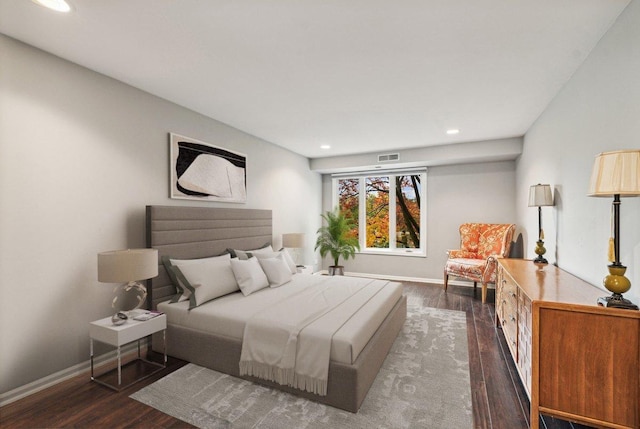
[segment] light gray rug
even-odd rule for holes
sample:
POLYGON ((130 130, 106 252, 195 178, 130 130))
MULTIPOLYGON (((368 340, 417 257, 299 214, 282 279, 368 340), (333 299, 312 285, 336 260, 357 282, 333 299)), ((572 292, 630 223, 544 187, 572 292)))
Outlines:
POLYGON ((189 364, 130 396, 165 413, 202 428, 367 428, 472 428, 472 414, 465 312, 423 308, 409 297, 408 315, 406 323, 394 344, 358 413, 354 414, 316 403, 195 365, 189 364))

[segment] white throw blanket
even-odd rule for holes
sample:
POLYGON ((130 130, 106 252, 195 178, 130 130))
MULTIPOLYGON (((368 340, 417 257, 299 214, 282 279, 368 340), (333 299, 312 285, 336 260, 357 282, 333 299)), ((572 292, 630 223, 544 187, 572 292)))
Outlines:
POLYGON ((344 277, 329 278, 325 277, 318 277, 319 283, 307 288, 260 312, 247 321, 244 332, 240 364, 240 375, 249 375, 308 391, 322 396, 326 395, 332 337, 359 309, 382 289, 387 282, 367 279, 351 279, 346 283, 344 277))

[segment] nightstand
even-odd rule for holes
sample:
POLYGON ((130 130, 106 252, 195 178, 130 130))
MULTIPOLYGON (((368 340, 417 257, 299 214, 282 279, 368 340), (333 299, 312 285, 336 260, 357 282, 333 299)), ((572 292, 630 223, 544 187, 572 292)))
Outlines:
POLYGON ((141 380, 150 376, 166 367, 167 361, 165 332, 166 328, 166 315, 162 314, 145 321, 138 321, 130 319, 122 325, 117 326, 112 323, 111 317, 104 318, 90 323, 89 331, 90 341, 91 380, 119 391, 141 380), (98 375, 94 375, 94 341, 105 343, 117 348, 117 368, 98 375), (158 331, 163 331, 163 345, 164 355, 162 364, 150 361, 141 357, 140 348, 140 340, 158 331), (122 365, 121 347, 137 340, 137 359, 122 365), (123 374, 125 379, 123 384, 123 374))
POLYGON ((313 265, 298 265, 297 268, 297 273, 308 274, 313 274, 313 265))

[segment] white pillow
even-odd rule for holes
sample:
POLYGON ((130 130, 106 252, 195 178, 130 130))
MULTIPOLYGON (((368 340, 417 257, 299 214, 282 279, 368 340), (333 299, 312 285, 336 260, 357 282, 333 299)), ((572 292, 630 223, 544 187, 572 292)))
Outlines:
POLYGON ((284 260, 284 255, 280 252, 276 258, 263 258, 257 257, 261 267, 268 279, 270 287, 274 288, 282 285, 292 280, 292 274, 287 264, 284 260))
POLYGON ((178 279, 185 288, 191 291, 190 302, 190 309, 198 306, 206 302, 224 295, 234 292, 238 290, 238 284, 232 271, 230 261, 231 259, 229 253, 221 256, 191 260, 176 260, 172 259, 171 262, 185 278, 181 279, 178 273, 178 279))
POLYGON ((233 253, 237 256, 238 259, 243 260, 249 259, 251 255, 255 256, 259 254, 268 254, 273 253, 273 249, 271 245, 268 245, 262 248, 250 250, 239 250, 233 249, 233 253))
POLYGON ((296 274, 297 272, 297 268, 296 264, 291 256, 287 250, 287 249, 282 248, 280 251, 284 258, 284 260, 289 268, 292 274, 296 274))
POLYGON ((288 270, 293 274, 297 274, 297 268, 295 263, 286 250, 287 249, 282 249, 279 251, 266 252, 262 252, 252 255, 260 259, 271 258, 275 258, 281 256, 283 260, 287 266, 288 270))
POLYGON ((233 258, 231 261, 231 267, 236 280, 244 296, 248 296, 252 293, 269 286, 269 282, 258 261, 257 258, 251 258, 246 260, 242 260, 238 258, 233 258))

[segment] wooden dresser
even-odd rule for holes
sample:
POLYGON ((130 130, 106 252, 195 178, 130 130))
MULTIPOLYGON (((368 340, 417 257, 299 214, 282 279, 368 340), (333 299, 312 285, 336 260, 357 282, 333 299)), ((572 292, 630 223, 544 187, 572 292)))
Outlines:
POLYGON ((605 308, 597 306, 596 298, 610 294, 552 265, 537 267, 531 260, 513 259, 499 259, 496 285, 496 325, 501 326, 519 374, 531 401, 531 428, 539 428, 539 413, 545 414, 597 427, 618 428, 640 428, 640 311, 605 308))

